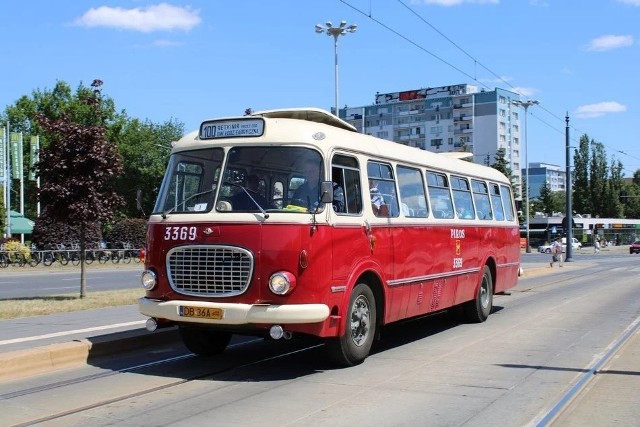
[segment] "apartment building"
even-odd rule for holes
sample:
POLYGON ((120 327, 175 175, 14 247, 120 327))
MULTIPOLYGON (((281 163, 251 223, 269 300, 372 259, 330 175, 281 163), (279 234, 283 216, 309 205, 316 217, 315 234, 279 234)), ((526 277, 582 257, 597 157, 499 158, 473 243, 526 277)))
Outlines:
POLYGON ((359 132, 394 141, 406 145, 434 152, 467 152, 473 156, 473 162, 488 165, 495 163, 496 151, 501 148, 505 148, 506 160, 521 184, 521 146, 520 107, 513 105, 512 101, 521 99, 518 94, 502 89, 497 88, 492 91, 480 90, 475 86, 466 83, 432 88, 426 88, 390 93, 376 93, 373 105, 354 107, 346 107, 339 110, 339 116, 356 127, 359 132))
MULTIPOLYGON (((530 161, 528 174, 529 178, 529 195, 530 199, 535 199, 539 197, 541 188, 545 183, 549 186, 551 191, 566 191, 566 172, 560 167, 561 166, 543 163, 531 163, 530 161)), ((522 176, 526 176, 526 169, 521 169, 522 176)))

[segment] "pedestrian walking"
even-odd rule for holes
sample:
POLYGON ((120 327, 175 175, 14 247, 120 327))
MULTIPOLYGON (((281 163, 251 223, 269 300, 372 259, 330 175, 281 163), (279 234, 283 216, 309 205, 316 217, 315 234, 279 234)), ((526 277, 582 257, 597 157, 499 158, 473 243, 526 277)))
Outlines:
POLYGON ((552 259, 550 263, 550 267, 553 267, 554 263, 558 261, 559 267, 563 267, 563 258, 561 238, 557 237, 553 243, 551 247, 551 249, 552 259))
POLYGON ((596 238, 594 244, 594 254, 595 254, 599 253, 600 249, 600 244, 599 239, 596 238))

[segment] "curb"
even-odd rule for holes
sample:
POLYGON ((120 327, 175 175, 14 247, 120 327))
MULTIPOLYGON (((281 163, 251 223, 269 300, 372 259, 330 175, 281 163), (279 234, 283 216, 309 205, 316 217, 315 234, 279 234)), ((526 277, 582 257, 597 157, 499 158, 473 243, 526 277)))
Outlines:
POLYGON ((145 329, 138 329, 78 340, 0 354, 0 381, 16 380, 25 377, 86 364, 91 360, 121 352, 129 351, 149 346, 172 343, 180 340, 178 328, 168 328, 153 332, 149 332, 145 329))

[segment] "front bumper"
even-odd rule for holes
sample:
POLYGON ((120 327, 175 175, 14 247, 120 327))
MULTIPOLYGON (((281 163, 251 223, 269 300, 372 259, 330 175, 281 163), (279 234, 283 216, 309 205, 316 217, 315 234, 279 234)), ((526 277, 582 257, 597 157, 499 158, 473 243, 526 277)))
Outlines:
POLYGON ((177 322, 182 322, 225 325, 268 324, 301 324, 322 322, 328 318, 330 312, 328 305, 320 304, 272 305, 266 304, 255 305, 251 304, 221 303, 176 300, 172 301, 161 301, 143 297, 138 300, 140 312, 144 315, 159 319, 165 319, 177 322), (213 319, 186 317, 180 316, 180 306, 223 309, 222 319, 213 319))

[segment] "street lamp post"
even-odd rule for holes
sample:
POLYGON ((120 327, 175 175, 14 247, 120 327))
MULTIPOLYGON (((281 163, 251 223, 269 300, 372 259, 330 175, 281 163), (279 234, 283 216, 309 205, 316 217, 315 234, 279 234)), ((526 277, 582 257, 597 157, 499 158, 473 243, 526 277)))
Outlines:
POLYGON ((320 24, 315 25, 315 32, 320 34, 325 33, 329 36, 333 36, 334 38, 335 73, 335 115, 339 118, 339 112, 338 108, 339 104, 338 99, 338 36, 345 35, 348 33, 353 33, 357 30, 357 25, 353 24, 347 26, 347 22, 342 20, 338 27, 333 27, 331 22, 326 22, 324 26, 320 24))
POLYGON ((540 102, 536 100, 521 101, 519 100, 512 100, 513 105, 524 108, 525 114, 525 138, 524 142, 525 150, 525 179, 526 183, 525 200, 526 234, 526 252, 531 254, 530 241, 530 228, 529 224, 530 220, 529 215, 529 189, 530 185, 529 180, 528 146, 527 123, 528 108, 532 105, 536 105, 540 102))

